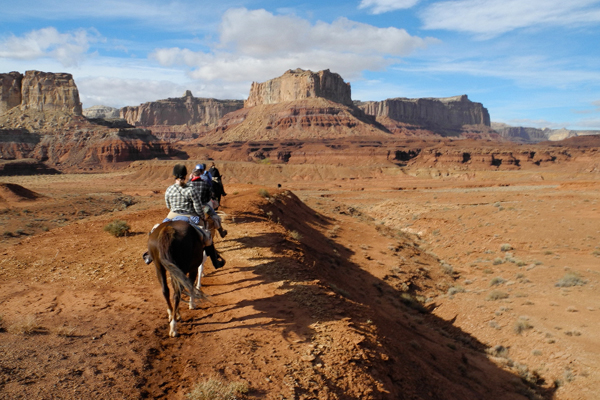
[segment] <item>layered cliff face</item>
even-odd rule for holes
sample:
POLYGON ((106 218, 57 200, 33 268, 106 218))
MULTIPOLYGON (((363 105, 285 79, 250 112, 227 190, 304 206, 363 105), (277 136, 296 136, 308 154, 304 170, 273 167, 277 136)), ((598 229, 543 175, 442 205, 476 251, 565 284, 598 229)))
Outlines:
POLYGON ((243 107, 253 107, 259 105, 265 105, 297 100, 312 98, 323 98, 348 106, 352 106, 351 91, 350 84, 344 82, 341 76, 328 70, 320 71, 316 73, 299 69, 286 71, 282 76, 263 83, 259 83, 253 82, 251 87, 249 96, 243 107))
POLYGON ((548 129, 542 129, 523 127, 513 127, 507 126, 502 128, 496 128, 495 130, 504 138, 515 142, 532 143, 537 143, 543 141, 548 140, 548 135, 552 131, 548 129))
POLYGON ((82 110, 83 115, 87 118, 97 118, 110 119, 119 118, 120 110, 116 108, 100 105, 96 105, 82 110))
POLYGON ((129 124, 140 127, 165 126, 197 125, 198 130, 202 131, 206 131, 216 126, 217 121, 226 114, 239 109, 243 107, 243 100, 221 100, 205 98, 195 98, 189 90, 182 98, 172 98, 145 103, 139 106, 131 106, 125 107, 120 110, 120 117, 125 119, 129 124))
POLYGON ((474 126, 482 127, 481 131, 488 132, 490 125, 490 117, 488 111, 481 103, 471 102, 466 95, 445 98, 420 98, 416 99, 400 98, 389 99, 382 101, 358 102, 354 103, 367 114, 375 117, 392 131, 400 130, 399 126, 395 122, 433 130, 437 133, 450 136, 457 136, 464 132, 466 125, 472 131, 474 126))
POLYGON ((18 105, 22 111, 30 110, 39 111, 58 111, 70 113, 74 115, 82 115, 82 108, 77 87, 71 74, 65 73, 52 73, 37 71, 26 71, 25 75, 15 72, 0 75, 2 83, 2 91, 0 95, 0 116, 18 105))
POLYGON ((17 72, 0 75, 1 90, 0 95, 0 158, 7 160, 31 159, 64 169, 74 169, 103 167, 118 162, 170 156, 174 153, 171 147, 154 136, 149 130, 135 129, 123 121, 89 120, 82 116, 82 111, 77 88, 71 74, 28 71, 23 75, 17 72))

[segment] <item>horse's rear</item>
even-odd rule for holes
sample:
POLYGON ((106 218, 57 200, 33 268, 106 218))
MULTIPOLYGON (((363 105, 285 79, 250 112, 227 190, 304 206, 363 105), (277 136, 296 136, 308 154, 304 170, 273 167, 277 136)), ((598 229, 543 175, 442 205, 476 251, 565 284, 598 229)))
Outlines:
POLYGON ((182 292, 188 294, 190 298, 190 308, 193 308, 194 298, 203 298, 202 292, 193 286, 197 275, 197 268, 202 262, 204 246, 196 229, 184 221, 169 221, 161 224, 152 231, 148 240, 148 250, 153 259, 158 279, 168 306, 168 315, 170 323, 169 335, 173 337, 177 336, 176 321, 180 318, 178 310, 182 292), (171 301, 169 288, 166 276, 166 271, 170 272, 173 289, 173 305, 171 301))

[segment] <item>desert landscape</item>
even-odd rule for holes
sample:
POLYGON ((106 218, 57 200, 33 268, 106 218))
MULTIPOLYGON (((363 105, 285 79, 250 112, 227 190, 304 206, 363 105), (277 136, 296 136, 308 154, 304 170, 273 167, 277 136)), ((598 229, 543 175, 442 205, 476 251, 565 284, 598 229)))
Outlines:
MULTIPOLYGON (((77 106, 76 87, 69 77, 29 71, 20 80, 43 91, 2 108, 0 180, 0 349, 0 399, 203 399, 207 398, 292 399, 596 399, 600 389, 599 257, 600 136, 588 133, 559 141, 512 139, 493 129, 486 108, 464 96, 441 99, 392 99, 378 104, 352 103, 349 87, 337 73, 292 70, 271 81, 253 85, 246 103, 202 102, 187 92, 183 98, 121 109, 121 119, 101 114, 86 117, 77 106), (169 337, 165 304, 153 267, 142 260, 150 229, 167 215, 164 198, 174 165, 183 163, 190 169, 198 162, 217 164, 227 190, 220 209, 229 235, 214 244, 228 262, 222 270, 207 266, 201 287, 208 298, 195 311, 182 304, 178 338, 169 337), (116 237, 105 230, 115 220, 129 225, 127 235, 116 237), (215 398, 205 395, 211 385, 222 391, 215 398), (193 122, 180 124, 186 111, 193 122)), ((15 88, 14 73, 4 87, 15 88)))

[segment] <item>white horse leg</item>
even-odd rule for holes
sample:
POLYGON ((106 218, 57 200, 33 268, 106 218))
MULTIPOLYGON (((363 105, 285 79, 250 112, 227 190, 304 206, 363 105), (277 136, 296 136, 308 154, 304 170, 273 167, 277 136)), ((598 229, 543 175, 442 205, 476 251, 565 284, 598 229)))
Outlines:
POLYGON ((203 269, 206 261, 208 257, 207 256, 206 252, 203 252, 203 256, 202 263, 199 265, 198 269, 198 273, 196 287, 199 291, 201 288, 201 280, 203 276, 203 269))
POLYGON ((173 318, 170 323, 169 326, 170 326, 169 335, 171 337, 177 337, 178 335, 176 328, 176 318, 173 318))

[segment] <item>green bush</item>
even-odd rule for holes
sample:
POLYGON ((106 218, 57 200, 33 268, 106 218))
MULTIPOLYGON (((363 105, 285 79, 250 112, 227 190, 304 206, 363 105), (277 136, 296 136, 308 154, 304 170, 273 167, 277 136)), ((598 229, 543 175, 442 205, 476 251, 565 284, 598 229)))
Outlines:
POLYGON ((116 237, 121 237, 127 235, 130 231, 130 227, 127 223, 126 221, 120 220, 116 220, 108 224, 103 228, 105 232, 107 232, 116 237))
POLYGON ((269 192, 267 190, 263 188, 261 188, 258 193, 259 193, 260 196, 265 198, 269 198, 270 196, 269 192))

